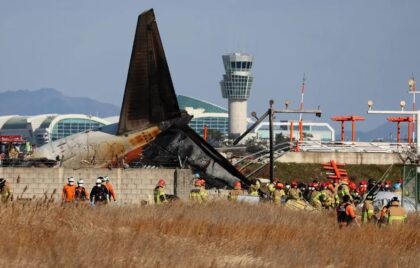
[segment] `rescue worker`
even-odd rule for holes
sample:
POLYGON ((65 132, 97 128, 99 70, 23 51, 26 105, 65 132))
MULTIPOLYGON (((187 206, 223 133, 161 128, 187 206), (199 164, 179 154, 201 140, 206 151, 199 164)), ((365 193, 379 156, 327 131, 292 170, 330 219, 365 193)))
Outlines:
POLYGON ((208 194, 206 190, 205 189, 205 181, 202 179, 196 179, 194 184, 195 188, 190 191, 189 199, 195 202, 199 203, 206 202, 208 199, 208 194))
POLYGON ((324 197, 325 198, 322 204, 324 208, 328 209, 333 207, 334 200, 334 196, 332 191, 329 188, 330 184, 326 182, 325 182, 321 184, 321 193, 324 197))
POLYGON ((239 195, 243 195, 243 190, 242 190, 240 181, 235 181, 233 190, 230 190, 228 196, 228 200, 231 201, 237 201, 239 195))
POLYGON ((373 222, 374 218, 374 212, 373 199, 374 199, 373 195, 368 195, 363 203, 362 212, 362 217, 361 219, 363 224, 369 223, 373 222))
POLYGON ((287 181, 284 186, 284 190, 286 195, 288 195, 290 188, 291 188, 289 183, 287 181))
POLYGON ((405 223, 405 222, 407 218, 407 214, 405 210, 400 206, 400 202, 398 198, 399 197, 393 197, 388 207, 384 212, 383 218, 383 222, 388 225, 399 225, 405 223))
POLYGON ((95 185, 92 189, 90 195, 90 201, 92 205, 103 205, 107 204, 108 200, 108 192, 106 188, 106 187, 103 186, 101 177, 100 177, 96 180, 96 184, 95 185))
POLYGON ((298 188, 298 185, 296 181, 292 181, 291 185, 291 189, 289 191, 287 198, 287 200, 302 200, 302 194, 298 188))
POLYGON ((279 205, 282 203, 282 199, 286 196, 284 189, 283 191, 284 185, 282 183, 278 182, 277 182, 275 186, 275 189, 273 193, 273 200, 274 204, 279 205))
POLYGON ((75 191, 76 187, 75 185, 75 181, 73 177, 69 177, 68 180, 67 184, 63 187, 62 196, 62 201, 67 203, 72 202, 75 200, 75 191))
POLYGON ((77 186, 75 189, 75 200, 80 202, 84 202, 89 200, 89 194, 85 188, 84 185, 84 181, 85 180, 81 179, 77 182, 77 186))
POLYGON ((259 180, 255 180, 255 182, 250 186, 248 191, 249 195, 254 196, 259 196, 259 190, 261 186, 260 182, 259 180))
POLYGON ((1 201, 2 203, 6 203, 11 200, 12 192, 10 184, 3 178, 0 178, 0 195, 1 201))
POLYGON ((322 203, 325 202, 325 196, 319 191, 314 188, 314 190, 311 195, 310 204, 316 209, 321 210, 322 208, 322 203))
POLYGON ((159 180, 156 187, 155 188, 153 194, 154 192, 154 200, 155 204, 161 204, 168 203, 168 199, 167 201, 165 190, 166 182, 164 179, 159 179, 159 180))
POLYGON ((116 199, 116 196, 113 185, 111 183, 109 180, 108 176, 104 176, 106 177, 103 177, 105 181, 105 186, 107 189, 109 193, 109 198, 111 202, 111 197, 115 203, 116 199))
POLYGON ((343 203, 344 201, 343 197, 346 195, 348 195, 351 201, 352 199, 349 186, 349 179, 346 177, 342 179, 341 183, 338 187, 337 189, 337 193, 340 203, 343 203))
POLYGON ((344 195, 343 197, 343 201, 337 208, 337 219, 339 226, 340 229, 344 227, 348 227, 349 226, 355 221, 356 217, 353 205, 349 195, 344 195))

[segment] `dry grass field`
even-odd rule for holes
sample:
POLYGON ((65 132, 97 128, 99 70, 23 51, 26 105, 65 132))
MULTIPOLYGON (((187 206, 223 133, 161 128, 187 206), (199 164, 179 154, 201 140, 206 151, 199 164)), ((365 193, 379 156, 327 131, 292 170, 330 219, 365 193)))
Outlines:
POLYGON ((373 226, 354 227, 341 230, 337 228, 333 213, 296 212, 280 208, 269 204, 253 205, 218 202, 203 205, 180 203, 163 206, 125 207, 113 206, 92 208, 86 207, 64 207, 51 203, 35 202, 23 204, 15 203, 0 207, 1 240, 0 245, 0 267, 7 267, 327 267, 420 267, 420 217, 413 214, 403 228, 377 228, 373 226))

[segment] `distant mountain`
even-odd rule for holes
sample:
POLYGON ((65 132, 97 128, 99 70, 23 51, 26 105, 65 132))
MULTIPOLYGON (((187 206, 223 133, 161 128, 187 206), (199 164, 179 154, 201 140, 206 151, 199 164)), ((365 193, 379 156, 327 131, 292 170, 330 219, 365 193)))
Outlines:
POLYGON ((44 88, 31 91, 27 90, 23 90, 0 92, 0 115, 9 115, 14 114, 23 115, 54 114, 67 114, 71 113, 84 114, 90 114, 101 117, 105 117, 119 115, 120 111, 120 108, 114 105, 93 100, 89 98, 79 97, 71 97, 65 96, 56 89, 44 88))

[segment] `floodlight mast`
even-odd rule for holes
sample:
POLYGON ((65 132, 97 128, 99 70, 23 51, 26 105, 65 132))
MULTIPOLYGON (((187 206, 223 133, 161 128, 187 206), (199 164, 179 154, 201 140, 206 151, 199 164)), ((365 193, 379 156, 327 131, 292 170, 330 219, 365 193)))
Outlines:
MULTIPOLYGON (((374 110, 372 109, 373 105, 373 101, 369 100, 368 103, 368 109, 367 113, 370 114, 377 114, 398 115, 411 115, 416 117, 415 121, 416 119, 417 123, 420 117, 420 110, 414 111, 408 111, 404 110, 406 103, 402 100, 400 103, 401 110, 374 110)), ((419 154, 420 152, 420 142, 419 137, 420 136, 416 135, 416 153, 419 154)), ((420 134, 420 124, 416 124, 416 132, 420 134)))

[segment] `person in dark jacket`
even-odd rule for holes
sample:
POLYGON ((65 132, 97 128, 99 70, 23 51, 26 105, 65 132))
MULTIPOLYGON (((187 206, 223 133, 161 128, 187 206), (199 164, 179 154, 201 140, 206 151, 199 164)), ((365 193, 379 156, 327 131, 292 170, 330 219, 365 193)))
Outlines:
POLYGON ((90 195, 90 200, 92 205, 102 205, 107 204, 109 196, 109 194, 107 188, 103 185, 102 184, 102 179, 98 178, 96 182, 96 184, 92 189, 90 195))

